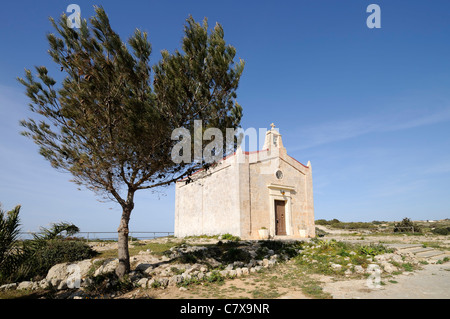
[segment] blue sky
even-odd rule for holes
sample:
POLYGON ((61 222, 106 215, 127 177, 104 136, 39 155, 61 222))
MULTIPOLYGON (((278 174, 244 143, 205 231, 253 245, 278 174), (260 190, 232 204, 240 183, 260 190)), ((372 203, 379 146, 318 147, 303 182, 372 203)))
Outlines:
MULTIPOLYGON (((112 26, 124 40, 137 28, 147 31, 153 48, 153 62, 159 61, 161 49, 173 50, 180 47, 184 22, 190 13, 197 21, 207 17, 211 28, 217 21, 224 27, 226 40, 237 48, 237 56, 245 60, 246 64, 238 92, 238 101, 244 107, 243 127, 268 128, 273 121, 279 129, 289 154, 305 164, 310 159, 313 170, 315 217, 347 221, 399 220, 405 217, 416 219, 450 218, 450 4, 447 0, 419 1, 344 0, 340 1, 110 1, 74 1, 10 1, 2 3, 0 19, 0 201, 7 210, 21 203, 22 230, 34 231, 53 222, 68 221, 75 223, 83 231, 113 231, 117 229, 121 212, 118 204, 101 202, 94 194, 69 182, 72 176, 54 170, 38 153, 37 146, 30 140, 20 135, 19 121, 30 116, 24 91, 15 78, 23 75, 23 69, 45 64, 53 75, 60 76, 57 67, 47 54, 46 33, 53 31, 47 17, 59 17, 71 3, 79 4, 82 18, 93 16, 93 4, 102 4, 109 15, 112 26), (381 29, 368 29, 366 8, 373 2, 381 7, 381 29)), ((138 193, 130 224, 131 231, 173 231, 174 209, 174 188, 167 188, 154 193, 145 190, 138 193)))

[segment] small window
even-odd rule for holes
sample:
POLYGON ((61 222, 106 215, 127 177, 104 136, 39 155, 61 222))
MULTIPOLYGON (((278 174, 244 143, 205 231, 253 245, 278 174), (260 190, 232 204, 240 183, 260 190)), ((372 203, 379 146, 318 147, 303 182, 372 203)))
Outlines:
POLYGON ((283 178, 283 174, 282 171, 278 170, 276 173, 276 177, 279 179, 282 179, 283 178))

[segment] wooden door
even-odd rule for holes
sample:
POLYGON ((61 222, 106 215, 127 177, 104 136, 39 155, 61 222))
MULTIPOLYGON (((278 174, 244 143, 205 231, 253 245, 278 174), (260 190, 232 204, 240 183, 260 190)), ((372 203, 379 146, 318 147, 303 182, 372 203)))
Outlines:
POLYGON ((276 229, 276 235, 286 235, 286 229, 285 210, 285 206, 286 202, 285 201, 275 200, 275 209, 276 229))

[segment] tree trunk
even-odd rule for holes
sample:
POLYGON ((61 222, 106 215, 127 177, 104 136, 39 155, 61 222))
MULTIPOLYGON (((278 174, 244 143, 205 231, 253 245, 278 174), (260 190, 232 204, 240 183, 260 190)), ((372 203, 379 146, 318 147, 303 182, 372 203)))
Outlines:
POLYGON ((118 230, 118 255, 119 263, 116 269, 116 273, 119 278, 121 278, 130 272, 130 262, 128 245, 129 223, 131 212, 134 206, 133 199, 134 192, 130 193, 128 193, 127 204, 123 208, 123 212, 121 218, 120 224, 118 230))

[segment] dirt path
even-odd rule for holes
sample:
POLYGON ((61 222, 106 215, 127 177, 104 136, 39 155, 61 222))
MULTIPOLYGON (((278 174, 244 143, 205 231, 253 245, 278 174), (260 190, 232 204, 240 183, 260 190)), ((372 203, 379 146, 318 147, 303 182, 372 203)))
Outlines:
POLYGON ((423 265, 423 269, 415 271, 411 273, 405 273, 386 279, 382 279, 383 285, 378 289, 370 289, 367 284, 367 280, 350 280, 333 282, 329 280, 323 286, 324 291, 330 293, 334 299, 446 299, 450 298, 450 264, 423 265))

